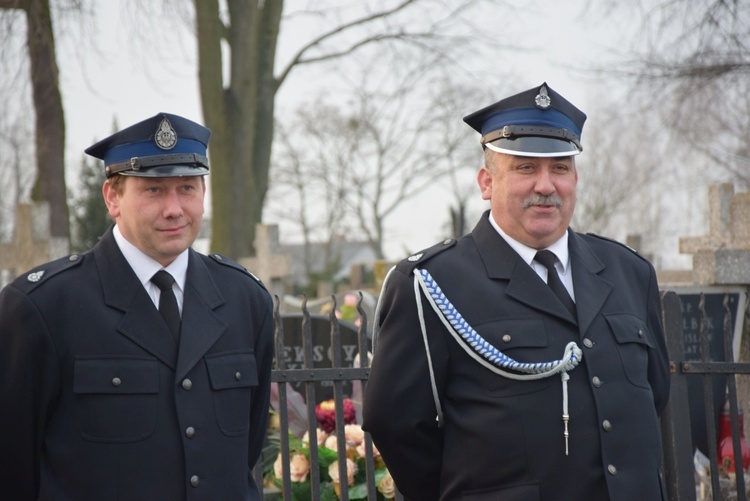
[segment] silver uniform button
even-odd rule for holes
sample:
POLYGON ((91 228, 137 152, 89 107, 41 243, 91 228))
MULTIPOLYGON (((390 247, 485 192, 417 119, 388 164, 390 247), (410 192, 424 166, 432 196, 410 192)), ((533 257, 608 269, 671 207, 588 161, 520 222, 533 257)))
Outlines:
POLYGON ((192 387, 192 381, 189 379, 184 379, 182 382, 182 386, 184 390, 190 390, 192 387))
POLYGON ((502 341, 506 343, 510 342, 512 339, 512 337, 508 334, 506 334, 502 337, 502 341))
POLYGON ((593 342, 588 338, 584 338, 583 342, 584 346, 588 348, 592 348, 593 346, 593 342))
POLYGON ((241 374, 239 371, 235 373, 235 378, 238 382, 241 378, 241 374))
POLYGON ((608 432, 612 430, 612 426, 610 422, 611 421, 605 420, 602 422, 602 426, 604 430, 608 432))
POLYGON ((643 338, 644 334, 643 330, 639 329, 638 332, 638 336, 643 338))
POLYGON ((592 382, 595 387, 600 387, 602 383, 602 381, 596 376, 592 378, 592 382))
POLYGON ((186 436, 191 439, 194 438, 194 437, 196 433, 194 427, 191 426, 187 428, 185 432, 186 436))
POLYGON ((198 487, 199 483, 200 483, 200 479, 197 475, 193 475, 190 479, 190 483, 192 487, 198 487))
POLYGON ((114 377, 111 382, 113 386, 118 387, 123 383, 119 377, 114 377))
POLYGON ((607 466, 607 469, 610 474, 615 475, 617 474, 617 468, 613 465, 611 464, 607 466))

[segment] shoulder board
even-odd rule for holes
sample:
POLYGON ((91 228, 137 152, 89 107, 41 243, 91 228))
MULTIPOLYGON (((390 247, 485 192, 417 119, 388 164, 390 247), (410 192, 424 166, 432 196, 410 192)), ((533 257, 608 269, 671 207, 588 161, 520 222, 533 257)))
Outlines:
POLYGON ((30 292, 48 281, 52 277, 77 266, 83 262, 84 254, 71 254, 71 255, 52 261, 43 264, 17 277, 14 282, 15 286, 26 293, 30 292))
POLYGON ((212 253, 207 255, 216 262, 220 264, 237 270, 241 272, 255 280, 261 287, 266 288, 262 281, 256 276, 244 267, 235 261, 225 256, 221 255, 217 253, 212 253))
POLYGON ((414 254, 403 260, 397 265, 397 269, 404 274, 411 274, 415 268, 436 255, 450 248, 456 244, 457 240, 453 238, 450 238, 414 254))
POLYGON ((646 260, 643 256, 639 254, 637 250, 619 241, 612 238, 599 235, 594 233, 589 232, 585 235, 616 244, 630 251, 641 259, 646 260))

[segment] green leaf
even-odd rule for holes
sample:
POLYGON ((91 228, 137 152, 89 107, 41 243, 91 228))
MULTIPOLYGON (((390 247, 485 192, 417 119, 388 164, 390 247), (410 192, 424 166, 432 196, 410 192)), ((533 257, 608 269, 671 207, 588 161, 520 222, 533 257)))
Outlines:
POLYGON ((349 499, 354 500, 367 498, 367 484, 358 484, 349 488, 349 499))

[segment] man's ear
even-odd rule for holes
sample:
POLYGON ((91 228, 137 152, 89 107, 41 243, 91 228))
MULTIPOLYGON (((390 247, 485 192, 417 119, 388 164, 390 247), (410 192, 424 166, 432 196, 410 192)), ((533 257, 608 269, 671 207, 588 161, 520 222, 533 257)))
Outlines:
POLYGON ((477 175, 477 180, 483 200, 490 200, 492 191, 492 175, 489 169, 484 165, 479 171, 477 175))
POLYGON ((102 187, 102 192, 105 204, 106 204, 109 214, 112 219, 119 217, 120 211, 119 205, 120 205, 119 195, 116 191, 111 185, 109 180, 106 180, 102 187))

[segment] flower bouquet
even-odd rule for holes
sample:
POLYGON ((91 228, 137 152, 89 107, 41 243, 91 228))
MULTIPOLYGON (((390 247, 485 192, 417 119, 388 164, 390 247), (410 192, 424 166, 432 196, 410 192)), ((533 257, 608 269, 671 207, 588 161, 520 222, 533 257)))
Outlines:
MULTIPOLYGON (((337 501, 340 497, 342 480, 339 473, 339 461, 345 461, 347 474, 348 495, 350 500, 367 499, 367 477, 366 479, 364 432, 359 424, 355 424, 356 418, 353 402, 345 398, 344 403, 344 412, 346 449, 344 457, 339 457, 337 439, 335 432, 335 405, 332 399, 316 405, 316 416, 319 426, 315 431, 316 438, 313 446, 317 446, 320 484, 320 499, 326 501, 337 501)), ((310 459, 310 435, 307 431, 301 439, 290 433, 290 465, 292 498, 296 501, 306 501, 311 499, 310 470, 312 466, 310 459)), ((375 482, 378 500, 392 499, 395 497, 395 485, 383 462, 379 453, 373 444, 373 454, 375 465, 375 482)), ((281 489, 283 485, 282 478, 283 455, 279 452, 273 467, 266 475, 266 481, 281 489)))

